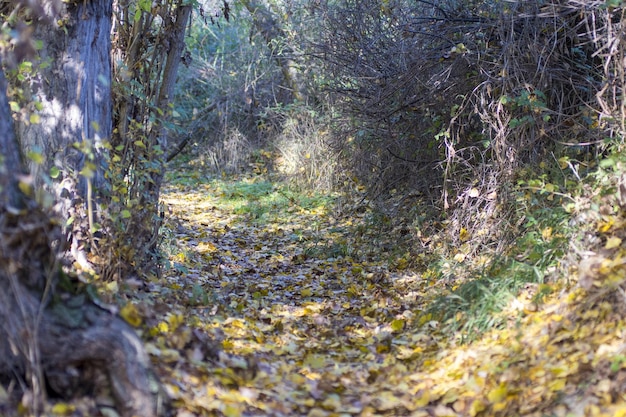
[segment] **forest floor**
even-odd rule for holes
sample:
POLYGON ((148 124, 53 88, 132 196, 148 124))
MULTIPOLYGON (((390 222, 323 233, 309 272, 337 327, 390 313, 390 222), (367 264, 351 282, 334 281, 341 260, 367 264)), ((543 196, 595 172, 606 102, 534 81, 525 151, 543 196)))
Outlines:
POLYGON ((625 218, 615 215, 598 219, 597 233, 607 241, 605 248, 582 268, 594 276, 581 276, 582 285, 572 277, 528 286, 505 302, 496 328, 467 341, 429 313, 429 306, 455 283, 406 267, 400 247, 401 235, 387 236, 366 225, 367 212, 356 209, 340 216, 331 196, 298 193, 258 175, 214 179, 192 170, 181 170, 171 176, 162 198, 166 213, 163 248, 170 259, 162 277, 152 279, 147 292, 122 309, 122 314, 140 330, 176 416, 479 416, 626 416, 626 297, 621 284, 626 276, 623 245, 625 218))

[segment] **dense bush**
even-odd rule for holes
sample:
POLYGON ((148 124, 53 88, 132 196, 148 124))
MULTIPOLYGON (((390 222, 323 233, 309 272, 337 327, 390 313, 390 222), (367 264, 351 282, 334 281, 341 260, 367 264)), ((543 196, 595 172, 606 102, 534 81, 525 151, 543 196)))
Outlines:
POLYGON ((609 47, 610 39, 616 39, 622 11, 600 2, 558 1, 480 2, 409 2, 401 0, 384 2, 344 0, 318 9, 324 23, 323 36, 315 47, 322 63, 327 87, 341 116, 336 119, 335 145, 347 156, 346 165, 367 187, 370 197, 385 196, 392 190, 416 191, 446 215, 453 237, 463 229, 473 232, 481 230, 485 241, 505 241, 503 222, 515 222, 510 187, 531 166, 541 164, 555 165, 559 157, 585 158, 580 154, 597 151, 597 144, 608 134, 622 127, 602 121, 620 120, 617 97, 622 87, 618 81, 623 71, 616 63, 621 52, 609 47))

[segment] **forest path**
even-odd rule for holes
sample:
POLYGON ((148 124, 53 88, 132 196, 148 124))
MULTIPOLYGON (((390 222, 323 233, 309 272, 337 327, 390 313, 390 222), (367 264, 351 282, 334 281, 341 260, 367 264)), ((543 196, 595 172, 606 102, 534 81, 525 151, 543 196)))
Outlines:
POLYGON ((412 320, 423 282, 417 275, 390 273, 384 262, 356 260, 351 237, 354 225, 332 219, 328 198, 295 194, 257 178, 211 180, 191 174, 165 190, 162 201, 169 212, 165 246, 169 244, 172 266, 166 274, 167 286, 177 294, 165 319, 166 325, 154 324, 153 334, 159 347, 183 351, 171 358, 176 365, 170 376, 180 383, 170 387, 170 395, 179 398, 180 406, 196 413, 218 410, 225 415, 263 415, 280 416, 345 414, 356 415, 400 409, 414 409, 415 393, 407 386, 398 388, 402 378, 420 363, 414 359, 436 346, 434 339, 424 334, 403 332, 412 320), (210 339, 222 353, 218 358, 212 357, 214 350, 203 346, 210 339))
POLYGON ((151 290, 158 295, 145 321, 149 330, 145 338, 160 377, 179 417, 200 416, 365 416, 626 415, 626 402, 617 394, 626 381, 625 360, 620 348, 626 323, 619 312, 612 312, 610 303, 586 304, 580 288, 546 296, 540 311, 524 311, 512 304, 510 327, 491 332, 471 344, 461 345, 456 334, 442 334, 441 324, 424 312, 428 302, 442 292, 441 284, 402 270, 390 270, 387 261, 394 256, 377 256, 376 252, 394 245, 366 228, 359 217, 335 219, 330 210, 332 202, 328 197, 298 194, 256 176, 213 180, 194 172, 182 172, 165 188, 162 200, 167 209, 163 248, 169 254, 170 266, 151 290))

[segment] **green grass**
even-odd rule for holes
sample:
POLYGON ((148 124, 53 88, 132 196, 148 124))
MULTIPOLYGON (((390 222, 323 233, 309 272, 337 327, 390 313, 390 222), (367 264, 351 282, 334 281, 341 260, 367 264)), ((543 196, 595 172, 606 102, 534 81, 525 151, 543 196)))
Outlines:
POLYGON ((511 318, 500 314, 527 283, 544 284, 550 271, 555 270, 569 249, 569 242, 575 230, 568 223, 571 217, 564 207, 567 197, 565 192, 572 191, 561 189, 559 194, 551 193, 542 188, 530 192, 526 186, 527 182, 518 184, 515 203, 515 218, 521 219, 516 227, 517 237, 504 253, 491 255, 492 260, 488 266, 480 268, 470 268, 465 264, 459 264, 449 259, 439 259, 432 267, 435 271, 435 276, 445 277, 449 282, 449 291, 435 299, 425 313, 437 318, 445 328, 446 332, 458 332, 462 335, 461 340, 465 342, 473 340, 486 331, 504 326, 511 318))
POLYGON ((196 170, 179 168, 175 171, 168 171, 165 181, 171 186, 196 189, 200 187, 205 188, 207 193, 211 193, 211 197, 215 200, 215 204, 219 209, 243 216, 261 223, 289 216, 300 211, 308 211, 323 212, 329 210, 334 204, 336 196, 326 193, 319 193, 300 189, 278 182, 271 181, 262 176, 228 177, 223 178, 206 175, 196 170))
POLYGON ((287 217, 291 214, 302 210, 307 211, 324 211, 332 206, 334 200, 332 196, 290 189, 284 185, 263 180, 258 181, 245 179, 237 181, 230 181, 214 180, 214 184, 218 190, 218 204, 221 208, 239 215, 247 216, 256 222, 262 223, 274 219, 287 217))
POLYGON ((543 275, 540 270, 533 266, 508 258, 495 261, 487 270, 475 278, 471 278, 454 288, 449 294, 438 297, 429 307, 426 312, 436 318, 451 332, 458 332, 463 342, 474 340, 487 330, 499 328, 506 324, 507 318, 498 314, 516 297, 520 289, 527 283, 543 283, 543 275))

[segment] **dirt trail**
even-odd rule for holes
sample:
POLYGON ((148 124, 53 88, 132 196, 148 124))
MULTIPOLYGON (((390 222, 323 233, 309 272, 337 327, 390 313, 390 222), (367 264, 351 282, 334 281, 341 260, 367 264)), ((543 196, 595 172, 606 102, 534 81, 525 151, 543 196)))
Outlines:
POLYGON ((626 323, 608 302, 587 303, 580 289, 548 297, 538 312, 511 311, 511 326, 487 334, 472 344, 460 345, 455 334, 443 334, 441 324, 424 313, 425 303, 439 289, 416 274, 400 271, 389 271, 385 263, 367 255, 369 250, 354 246, 355 222, 335 220, 320 201, 295 201, 269 184, 259 193, 254 181, 191 181, 166 188, 163 200, 168 209, 165 249, 171 253, 172 266, 154 287, 153 315, 146 320, 148 347, 178 416, 210 415, 241 416, 541 416, 626 415, 626 403, 622 395, 626 377, 622 338, 626 323))
MULTIPOLYGON (((359 262, 345 251, 347 226, 339 224, 320 207, 289 204, 282 213, 271 208, 263 219, 254 219, 250 213, 238 216, 219 207, 225 192, 214 184, 205 185, 167 190, 163 200, 171 214, 169 224, 180 248, 179 254, 174 256, 175 265, 167 275, 167 286, 180 292, 170 314, 182 313, 188 328, 189 323, 207 334, 223 352, 218 360, 198 351, 198 330, 192 331, 172 375, 179 383, 176 390, 182 405, 198 412, 217 409, 226 415, 265 415, 280 416, 345 414, 358 415, 379 412, 404 415, 414 407, 415 393, 400 381, 421 364, 422 352, 437 347, 431 336, 405 332, 414 317, 412 300, 418 299, 419 276, 391 274, 381 262, 359 262)), ((162 343, 168 344, 168 334, 162 334, 162 343)))

